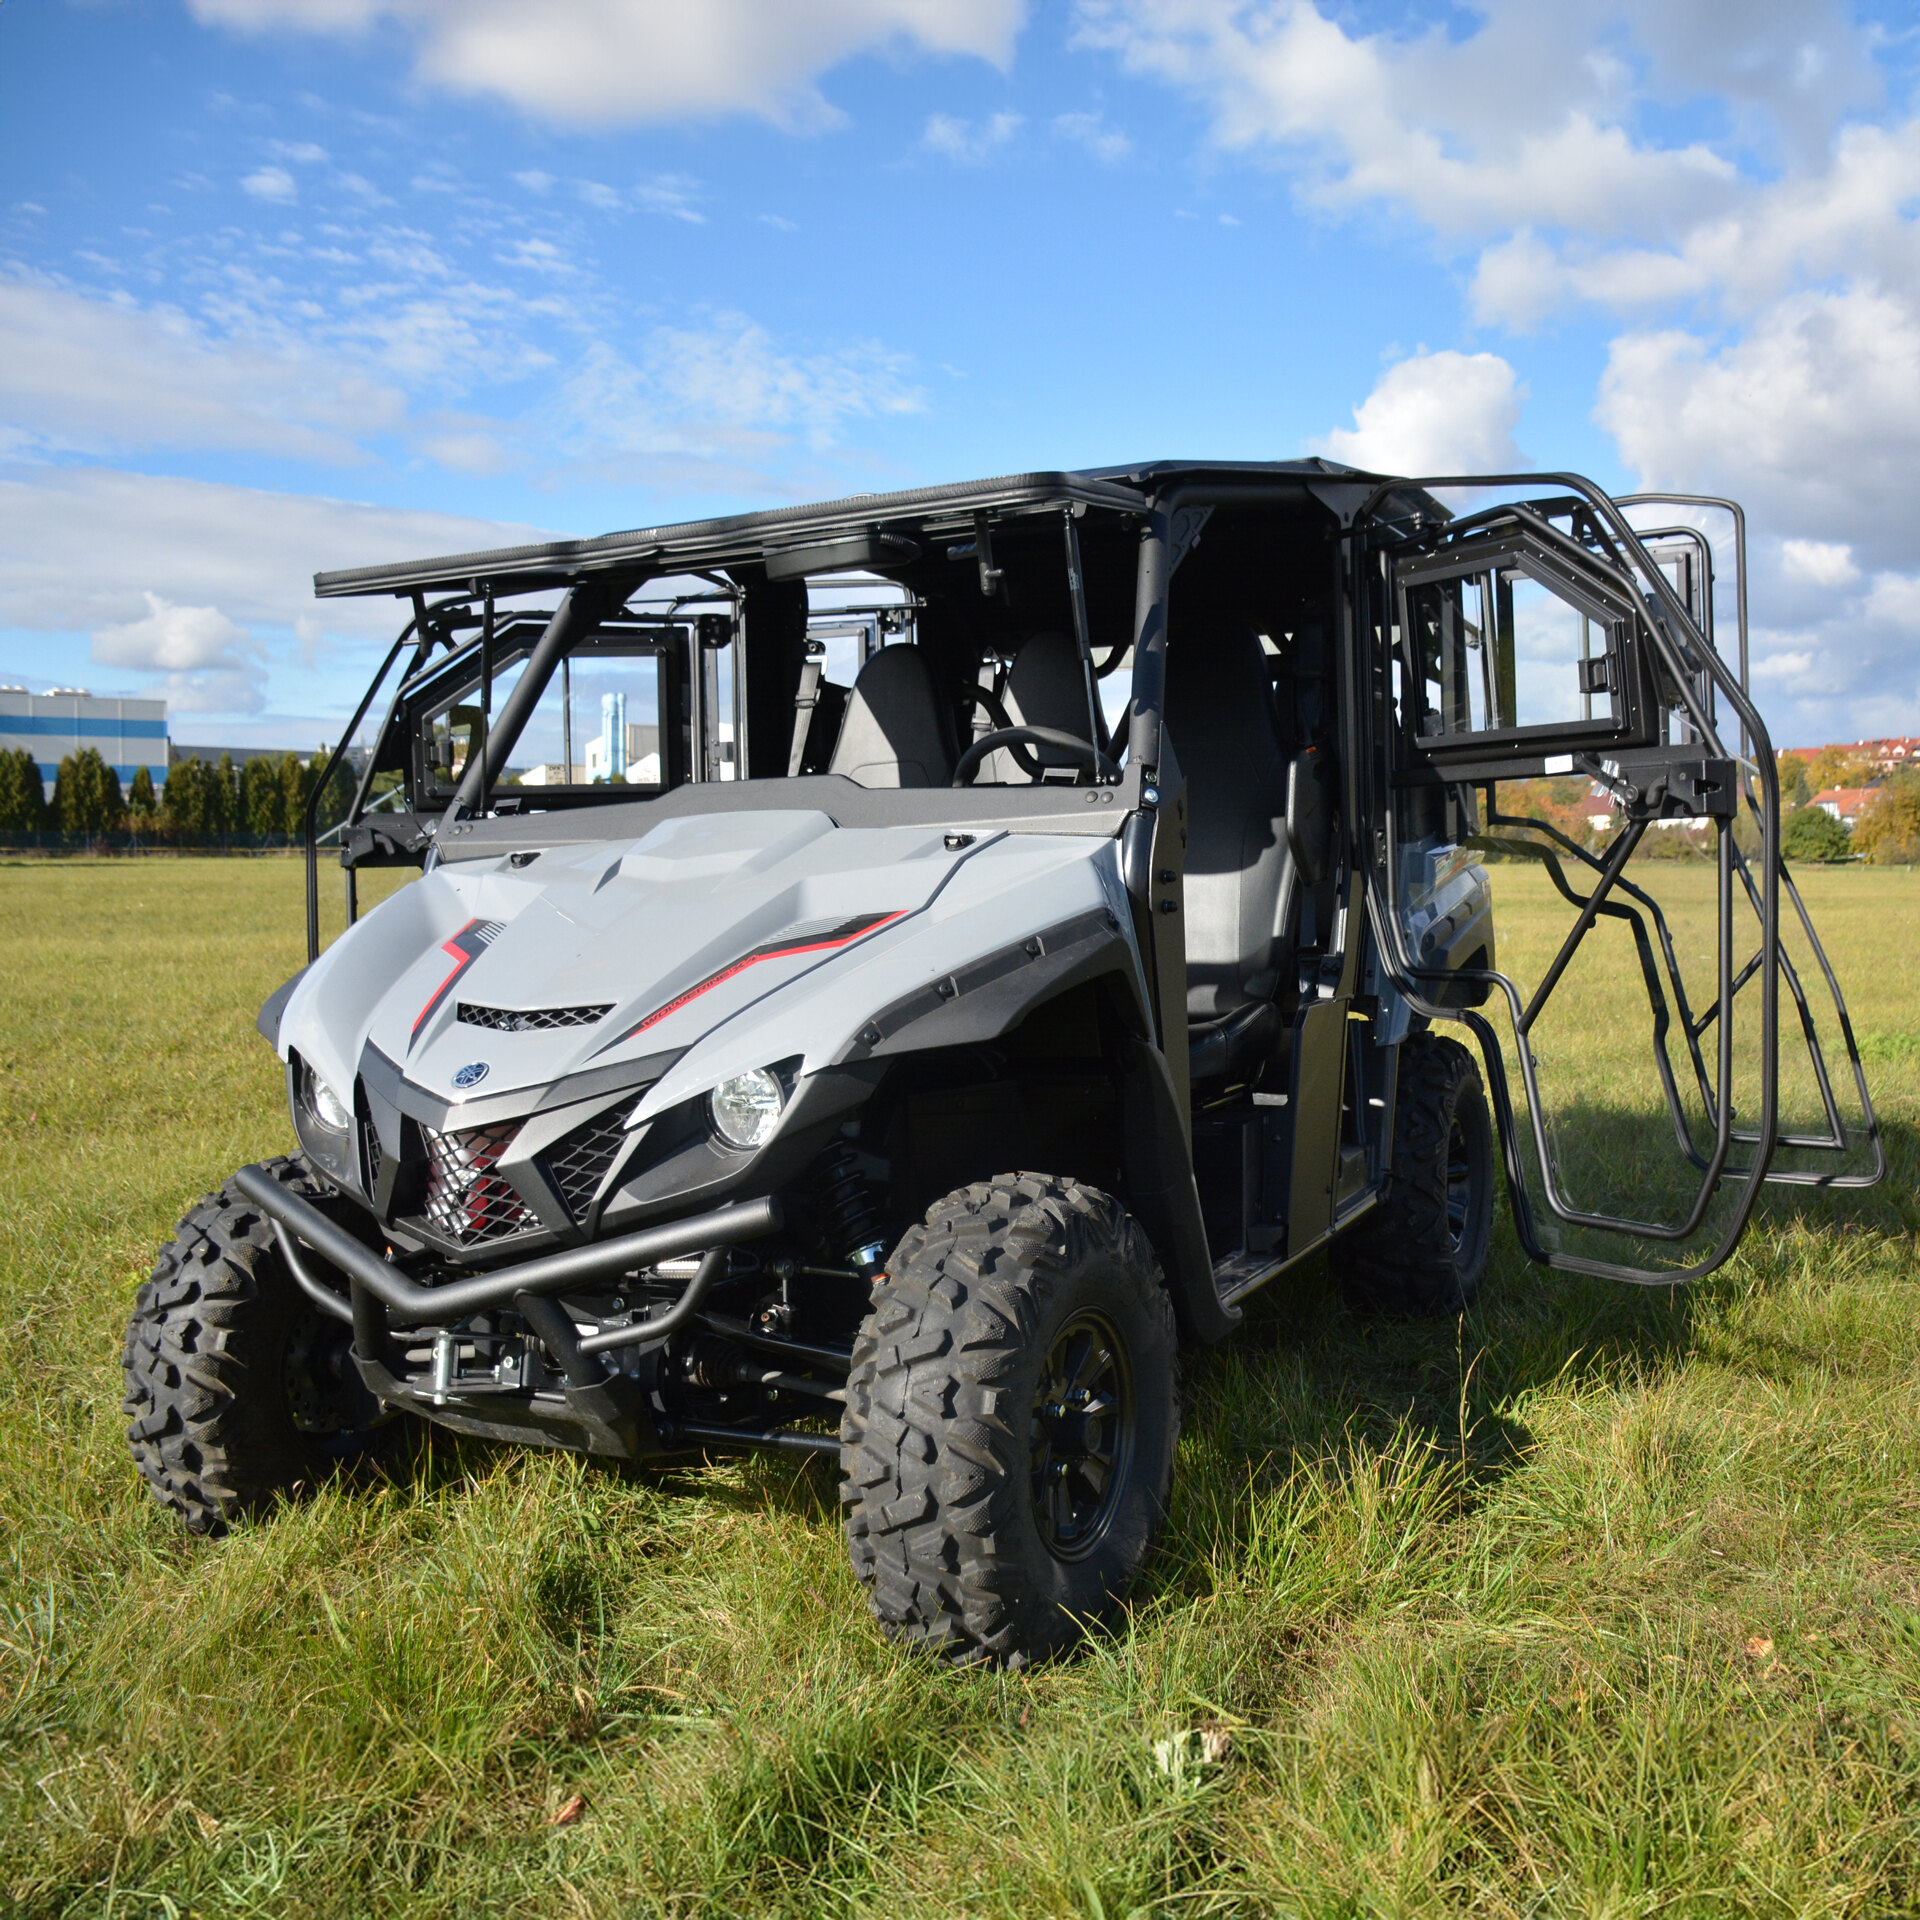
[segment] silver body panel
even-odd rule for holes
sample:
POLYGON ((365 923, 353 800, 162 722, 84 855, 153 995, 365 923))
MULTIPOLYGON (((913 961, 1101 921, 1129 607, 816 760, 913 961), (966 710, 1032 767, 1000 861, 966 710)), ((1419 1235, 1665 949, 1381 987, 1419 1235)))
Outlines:
POLYGON ((634 1125, 738 1073, 797 1058, 802 1079, 845 1056, 870 1014, 1019 941, 1088 912, 1111 914, 1143 1003, 1147 993, 1112 834, 983 832, 958 848, 941 827, 842 828, 817 810, 772 809, 668 817, 638 839, 550 847, 519 868, 506 856, 440 864, 367 914, 321 955, 288 1000, 277 1042, 347 1097, 368 1044, 401 1068, 406 1082, 454 1110, 524 1094, 524 1111, 579 1073, 677 1054, 629 1117, 634 1125), (593 1024, 517 1032, 474 1026, 457 1017, 462 1003, 511 1012, 609 1005, 593 1024), (449 944, 474 924, 494 932, 471 958, 449 944), (837 944, 825 943, 868 916, 880 923, 837 944), (457 1079, 481 1062, 487 1072, 464 1088, 457 1079))

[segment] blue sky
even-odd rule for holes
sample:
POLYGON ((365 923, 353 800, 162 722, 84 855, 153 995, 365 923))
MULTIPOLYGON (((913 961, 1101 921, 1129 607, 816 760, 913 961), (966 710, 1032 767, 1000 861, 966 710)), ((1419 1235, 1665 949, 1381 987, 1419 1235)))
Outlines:
POLYGON ((1735 492, 1753 512, 1757 692, 1785 742, 1920 730, 1920 536, 1908 499, 1920 452, 1920 115, 1912 9, 1790 0, 1499 0, 1476 6, 1193 0, 390 0, 17 0, 0 6, 0 680, 166 694, 178 739, 305 746, 336 731, 394 621, 390 604, 313 603, 314 569, 995 472, 1161 457, 1332 457, 1404 471, 1573 466, 1602 481, 1735 492))

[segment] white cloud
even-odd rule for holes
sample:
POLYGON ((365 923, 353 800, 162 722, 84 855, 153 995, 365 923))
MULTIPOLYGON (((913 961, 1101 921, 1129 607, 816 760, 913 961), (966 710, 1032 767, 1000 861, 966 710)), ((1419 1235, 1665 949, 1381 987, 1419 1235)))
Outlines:
MULTIPOLYGON (((1780 0, 1744 8, 1709 0, 1478 0, 1461 9, 1394 8, 1395 27, 1370 32, 1356 22, 1379 12, 1314 0, 1077 0, 1077 39, 1198 103, 1216 148, 1287 169, 1303 202, 1325 214, 1380 208, 1420 223, 1441 256, 1473 261, 1469 306, 1478 321, 1527 331, 1564 310, 1630 317, 1611 347, 1595 415, 1646 486, 1737 495, 1751 510, 1755 663, 1796 738, 1854 737, 1920 718, 1920 543, 1906 499, 1920 451, 1920 124, 1909 99, 1888 103, 1878 64, 1892 43, 1864 10, 1833 0, 1780 0)), ((1513 390, 1495 361, 1467 381, 1468 362, 1428 379, 1424 355, 1391 371, 1326 451, 1365 464, 1397 468, 1512 464, 1513 390)))
POLYGON ((1781 568, 1789 577, 1820 588, 1846 587, 1855 583, 1861 578, 1849 544, 1838 542, 1826 542, 1789 538, 1781 543, 1781 568))
POLYGON ((584 203, 601 211, 617 211, 624 207, 625 202, 618 190, 605 183, 583 180, 575 182, 575 192, 584 203))
POLYGON ((543 195, 555 184, 555 176, 540 170, 529 170, 514 173, 511 178, 524 189, 533 193, 543 195))
POLYGON ((86 632, 95 664, 136 676, 177 711, 241 717, 285 704, 275 693, 291 674, 320 706, 298 738, 338 725, 357 697, 373 646, 389 641, 401 621, 390 598, 315 603, 311 577, 316 570, 434 554, 480 550, 549 536, 526 526, 96 468, 0 473, 0 624, 12 647, 51 653, 55 636, 86 632), (342 643, 350 654, 349 671, 328 689, 313 682, 312 663, 342 643))
POLYGON ((1482 251, 1473 282, 1472 301, 1479 319, 1526 329, 1560 307, 1581 303, 1616 312, 1636 312, 1703 296, 1734 316, 1754 313, 1798 284, 1843 275, 1920 294, 1920 255, 1911 208, 1920 196, 1920 120, 1889 128, 1858 126, 1841 129, 1819 164, 1802 173, 1769 180, 1746 180, 1707 218, 1679 223, 1655 245, 1603 246, 1581 232, 1549 240, 1527 227, 1482 251))
POLYGON ((1530 465, 1513 438, 1526 392, 1508 362, 1490 353, 1467 354, 1444 350, 1418 353, 1386 369, 1367 398, 1354 409, 1354 429, 1334 429, 1312 449, 1341 462, 1367 470, 1416 476, 1511 471, 1530 465))
POLYGON ((1920 561, 1909 492, 1920 441, 1920 314, 1911 302, 1871 286, 1792 293, 1762 313, 1745 332, 1721 343, 1680 327, 1630 332, 1613 341, 1596 412, 1645 486, 1734 493, 1767 525, 1794 538, 1847 543, 1874 568, 1920 561))
POLYGON ((1131 151, 1131 142, 1126 134, 1106 127, 1102 115, 1095 112, 1079 111, 1057 114, 1052 123, 1055 133, 1083 147, 1096 159, 1111 164, 1126 158, 1131 151))
POLYGON ((705 216, 692 204, 701 192, 700 182, 690 176, 677 174, 660 174, 638 184, 634 189, 634 199, 647 211, 693 224, 705 224, 705 216))
POLYGON ((151 671, 176 672, 241 665, 241 655, 256 650, 248 630, 235 624, 215 606, 178 606, 150 590, 142 590, 148 613, 136 621, 98 627, 92 635, 92 658, 102 665, 151 671))
POLYGON ((290 204, 298 199, 298 187, 294 178, 286 169, 275 166, 263 166, 241 180, 242 189, 250 196, 273 203, 290 204))
POLYGON ((923 144, 930 150, 961 164, 980 165, 996 150, 1009 142, 1022 124, 1022 116, 1008 111, 993 115, 977 128, 968 121, 941 112, 930 116, 923 133, 923 144))
POLYGON ((0 416, 30 443, 54 450, 100 453, 137 448, 216 447, 342 464, 359 460, 358 437, 398 428, 405 414, 405 398, 391 386, 336 358, 292 348, 276 353, 233 339, 219 341, 177 310, 92 299, 58 288, 0 278, 0 416))
POLYGON ((316 571, 526 542, 551 535, 525 525, 90 467, 0 473, 0 627, 53 632, 132 630, 157 617, 149 594, 174 612, 211 608, 237 628, 287 627, 317 615, 331 633, 356 637, 390 635, 396 625, 390 601, 313 601, 312 576, 316 571))
POLYGON ((330 158, 327 149, 315 143, 274 141, 269 144, 269 149, 277 158, 297 164, 314 164, 326 162, 330 158))
POLYGON ((91 658, 97 664, 162 676, 148 691, 163 694, 172 709, 222 713, 256 713, 265 706, 265 670, 259 644, 215 606, 181 606, 149 590, 142 592, 149 612, 140 620, 97 628, 91 638, 91 658))
POLYGON ((657 122, 747 112, 799 129, 826 126, 839 117, 814 85, 819 76, 851 56, 894 48, 981 59, 1005 67, 1025 17, 1025 0, 746 0, 704 0, 676 7, 653 0, 550 0, 535 8, 516 0, 262 0, 189 0, 196 19, 246 31, 281 29, 357 34, 383 19, 395 21, 416 36, 420 76, 459 92, 496 94, 545 119, 565 123, 657 122))
MULTIPOLYGON (((1566 1, 1546 9, 1533 0, 1485 0, 1478 31, 1455 38, 1439 27, 1402 35, 1353 33, 1306 0, 1258 6, 1237 0, 1080 0, 1078 40, 1115 53, 1128 71, 1160 78, 1202 101, 1220 145, 1306 160, 1305 193, 1330 208, 1382 199, 1407 209, 1441 233, 1467 233, 1531 222, 1569 225, 1590 233, 1632 232, 1687 210, 1702 213, 1719 204, 1738 177, 1730 162, 1702 142, 1673 148, 1637 141, 1617 119, 1619 84, 1605 61, 1588 58, 1607 20, 1639 9, 1566 1)), ((1743 38, 1731 21, 1724 38, 1743 38)))
POLYGON ((762 462, 797 435, 815 452, 832 447, 851 420, 918 411, 924 396, 907 378, 908 361, 871 342, 824 353, 798 354, 782 350, 764 329, 741 314, 721 314, 700 328, 657 327, 635 361, 603 342, 594 344, 564 387, 565 404, 578 457, 666 455, 736 467, 738 462, 762 462))

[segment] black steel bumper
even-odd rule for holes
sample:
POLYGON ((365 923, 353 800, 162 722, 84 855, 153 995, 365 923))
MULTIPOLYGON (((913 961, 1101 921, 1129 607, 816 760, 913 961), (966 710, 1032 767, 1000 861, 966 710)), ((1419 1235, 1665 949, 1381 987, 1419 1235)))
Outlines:
POLYGON ((607 1368, 598 1355, 609 1346, 659 1343, 692 1319, 722 1262, 709 1256, 683 1295, 664 1315, 583 1341, 554 1294, 694 1252, 710 1255, 779 1230, 784 1218, 777 1199, 759 1199, 439 1285, 424 1286, 256 1166, 237 1173, 234 1184, 272 1220, 294 1279, 321 1310, 353 1326, 353 1358, 365 1384, 380 1399, 458 1430, 489 1438, 632 1459, 713 1445, 795 1451, 837 1451, 837 1442, 819 1435, 662 1425, 641 1382, 607 1368), (523 1315, 562 1377, 559 1392, 480 1401, 434 1396, 394 1371, 389 1326, 446 1325, 476 1312, 507 1306, 523 1315), (301 1253, 302 1244, 347 1278, 350 1294, 344 1298, 311 1271, 301 1253))

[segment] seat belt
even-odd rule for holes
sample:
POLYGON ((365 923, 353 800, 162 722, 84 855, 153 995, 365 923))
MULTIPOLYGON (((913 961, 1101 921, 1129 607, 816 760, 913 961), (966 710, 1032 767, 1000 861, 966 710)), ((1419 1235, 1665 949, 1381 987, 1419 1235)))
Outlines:
POLYGON ((804 759, 813 713, 818 703, 820 686, 824 670, 825 645, 823 641, 808 638, 795 699, 795 719, 789 758, 788 777, 799 776, 804 759))

